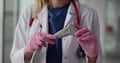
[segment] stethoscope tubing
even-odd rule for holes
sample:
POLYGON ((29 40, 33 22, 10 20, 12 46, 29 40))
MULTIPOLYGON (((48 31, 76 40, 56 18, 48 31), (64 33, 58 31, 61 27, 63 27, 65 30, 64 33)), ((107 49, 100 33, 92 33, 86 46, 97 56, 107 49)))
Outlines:
MULTIPOLYGON (((78 8, 76 4, 75 0, 72 0, 72 3, 74 7, 74 10, 76 14, 77 24, 81 25, 80 24, 80 17, 78 8)), ((29 27, 31 27, 33 22, 35 19, 36 18, 30 18, 29 25, 29 27)), ((40 24, 41 29, 42 28, 42 24, 40 24)))
MULTIPOLYGON (((77 24, 81 25, 80 24, 81 20, 80 17, 80 13, 78 12, 80 12, 76 4, 75 0, 72 0, 72 3, 74 7, 75 15, 76 13, 77 24)), ((81 45, 79 45, 79 50, 77 52, 78 54, 77 55, 81 57, 82 55, 84 58, 85 55, 83 50, 82 49, 81 45), (79 54, 80 52, 80 56, 79 54)), ((35 18, 31 18, 29 22, 29 27, 31 27, 33 22, 34 22, 35 18)), ((40 24, 40 28, 42 28, 42 24, 40 24)))

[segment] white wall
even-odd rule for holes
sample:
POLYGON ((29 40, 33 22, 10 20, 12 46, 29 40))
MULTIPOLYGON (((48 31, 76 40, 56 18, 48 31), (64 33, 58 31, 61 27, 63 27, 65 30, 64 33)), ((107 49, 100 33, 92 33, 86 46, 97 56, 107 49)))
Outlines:
POLYGON ((2 42, 3 38, 2 40, 3 34, 2 36, 3 32, 2 33, 3 29, 2 31, 3 27, 3 0, 0 0, 0 63, 2 63, 2 44, 3 40, 2 42))

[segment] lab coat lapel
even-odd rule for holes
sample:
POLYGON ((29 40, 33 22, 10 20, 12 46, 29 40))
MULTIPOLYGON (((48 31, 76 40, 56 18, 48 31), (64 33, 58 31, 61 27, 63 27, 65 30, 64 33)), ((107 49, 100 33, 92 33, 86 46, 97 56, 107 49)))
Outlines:
POLYGON ((68 10, 65 21, 64 26, 65 27, 70 23, 73 21, 76 21, 76 16, 74 11, 73 4, 71 2, 69 7, 68 10))
MULTIPOLYGON (((73 4, 71 3, 68 9, 68 11, 64 25, 65 28, 66 26, 74 21, 78 21, 76 19, 76 15, 74 9, 73 4)), ((67 50, 68 52, 67 48, 68 50, 71 42, 67 42, 74 37, 70 36, 65 36, 67 37, 63 37, 62 40, 62 46, 63 52, 62 52, 64 57, 65 56, 67 55, 67 50)), ((77 2, 76 1, 76 3, 77 3, 77 2)))
POLYGON ((42 10, 38 15, 38 21, 39 19, 42 26, 41 32, 46 33, 48 33, 48 10, 47 6, 48 5, 44 6, 42 10))
MULTIPOLYGON (((45 6, 44 6, 42 10, 38 15, 39 16, 37 16, 39 21, 42 26, 41 31, 40 32, 44 33, 48 33, 48 9, 47 5, 45 6)), ((41 52, 35 52, 39 54, 40 53, 41 53, 40 56, 42 58, 36 57, 42 60, 38 60, 42 63, 46 63, 46 57, 48 44, 46 41, 47 47, 43 48, 42 48, 41 52)), ((35 63, 37 62, 32 62, 35 63)))

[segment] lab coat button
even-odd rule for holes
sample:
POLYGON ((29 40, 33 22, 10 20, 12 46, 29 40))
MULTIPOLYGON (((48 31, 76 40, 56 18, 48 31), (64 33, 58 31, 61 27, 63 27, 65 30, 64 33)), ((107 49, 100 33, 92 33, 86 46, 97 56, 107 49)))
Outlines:
POLYGON ((65 59, 67 59, 66 55, 64 58, 65 59))

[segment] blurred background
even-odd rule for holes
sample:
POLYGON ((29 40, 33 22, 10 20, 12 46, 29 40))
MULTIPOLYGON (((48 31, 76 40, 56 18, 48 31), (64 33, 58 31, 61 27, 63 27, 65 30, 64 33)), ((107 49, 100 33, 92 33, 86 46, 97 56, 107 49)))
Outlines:
MULTIPOLYGON (((119 8, 120 4, 120 0, 80 0, 80 3, 87 5, 95 9, 97 12, 99 16, 100 28, 101 31, 100 32, 101 38, 100 36, 101 42, 101 44, 104 57, 104 63, 120 63, 120 44, 119 46, 120 42, 120 6, 119 8)), ((18 18, 21 11, 23 9, 31 4, 35 3, 34 2, 34 0, 0 0, 0 63, 11 63, 9 57, 12 45, 14 32, 16 24, 17 24, 18 18)))

